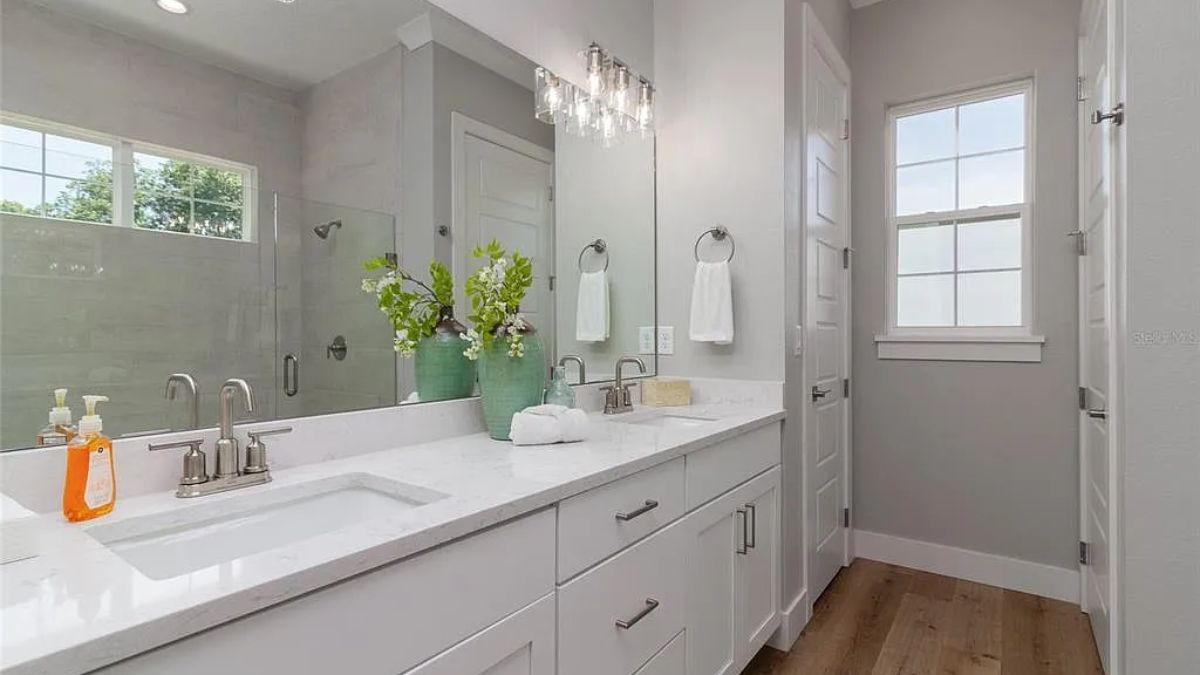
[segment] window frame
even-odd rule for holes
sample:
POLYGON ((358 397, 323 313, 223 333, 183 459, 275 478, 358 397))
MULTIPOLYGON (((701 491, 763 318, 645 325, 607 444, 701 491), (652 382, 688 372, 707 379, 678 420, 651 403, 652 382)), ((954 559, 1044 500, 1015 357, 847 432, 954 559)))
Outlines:
MULTIPOLYGON (((1033 218, 1035 210, 1036 105, 1034 79, 1023 79, 967 90, 888 107, 885 118, 885 175, 886 289, 885 333, 876 336, 881 358, 910 358, 944 360, 1040 360, 1040 344, 1045 339, 1035 333, 1033 218), (1024 201, 1019 203, 898 216, 896 212, 897 146, 897 122, 899 118, 1011 96, 1024 93, 1024 201), (1021 224, 1021 324, 1014 326, 899 326, 897 321, 899 232, 904 226, 934 224, 954 224, 1005 217, 1019 217, 1021 224), (968 344, 968 349, 954 349, 954 343, 968 344), (1033 359, 1030 344, 1037 348, 1037 359, 1033 359), (1006 345, 1024 346, 1015 350, 1006 345)), ((956 147, 955 156, 932 161, 990 155, 1015 149, 958 155, 956 147)), ((955 288, 955 312, 958 312, 957 284, 960 273, 956 264, 953 273, 955 288)), ((955 194, 957 201, 958 171, 956 166, 955 194)))
MULTIPOLYGON (((243 163, 161 145, 139 141, 0 110, 0 123, 43 133, 66 137, 112 147, 113 195, 112 222, 81 221, 58 218, 42 214, 23 217, 128 228, 133 230, 200 237, 211 240, 254 243, 258 238, 258 202, 257 167, 243 163), (134 201, 136 192, 134 152, 142 152, 166 158, 203 165, 220 170, 238 173, 242 178, 242 237, 236 239, 201 234, 137 227, 134 221, 134 201)), ((43 158, 43 185, 46 176, 43 158)), ((30 171, 18 170, 33 175, 30 171)))

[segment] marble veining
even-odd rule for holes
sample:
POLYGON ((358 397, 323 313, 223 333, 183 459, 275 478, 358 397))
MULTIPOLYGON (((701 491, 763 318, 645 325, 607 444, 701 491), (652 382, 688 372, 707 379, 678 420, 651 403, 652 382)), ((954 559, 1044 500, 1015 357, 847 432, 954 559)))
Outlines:
MULTIPOLYGON (((53 514, 21 517, 37 519, 39 556, 0 566, 0 670, 5 673, 83 673, 541 508, 566 498, 783 418, 779 407, 712 404, 659 409, 669 413, 711 418, 716 421, 692 428, 657 428, 592 414, 592 438, 584 443, 517 447, 475 433, 280 469, 272 483, 253 490, 280 490, 349 473, 364 473, 448 495, 429 504, 170 578, 155 580, 144 575, 87 531, 91 528, 120 528, 123 520, 151 516, 169 520, 172 512, 199 504, 174 498, 173 488, 119 501, 112 515, 91 523, 72 525, 53 514)), ((212 514, 239 507, 244 490, 203 498, 212 514)))

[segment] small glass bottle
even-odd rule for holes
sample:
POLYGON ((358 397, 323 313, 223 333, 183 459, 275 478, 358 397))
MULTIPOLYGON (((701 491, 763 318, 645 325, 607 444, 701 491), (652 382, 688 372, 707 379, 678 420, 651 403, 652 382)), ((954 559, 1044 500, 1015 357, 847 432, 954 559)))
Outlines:
POLYGON ((576 397, 573 390, 566 381, 566 371, 565 366, 555 366, 552 370, 552 378, 549 388, 545 391, 544 398, 544 403, 561 405, 570 408, 575 408, 576 397))

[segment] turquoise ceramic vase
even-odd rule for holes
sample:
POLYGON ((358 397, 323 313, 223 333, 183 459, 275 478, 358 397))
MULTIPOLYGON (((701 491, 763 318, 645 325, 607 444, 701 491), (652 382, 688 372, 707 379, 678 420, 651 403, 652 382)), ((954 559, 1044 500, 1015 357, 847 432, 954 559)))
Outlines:
POLYGON ((418 342, 414 358, 416 389, 421 402, 427 402, 462 398, 472 396, 476 377, 476 364, 463 354, 469 343, 461 338, 467 330, 455 320, 452 306, 442 306, 439 311, 439 320, 433 335, 425 337, 418 342))
POLYGON ((538 334, 531 328, 523 335, 524 355, 520 358, 513 358, 508 355, 508 338, 497 338, 489 349, 482 350, 479 357, 479 380, 485 421, 491 438, 498 440, 509 440, 513 413, 541 403, 546 378, 544 348, 538 334))

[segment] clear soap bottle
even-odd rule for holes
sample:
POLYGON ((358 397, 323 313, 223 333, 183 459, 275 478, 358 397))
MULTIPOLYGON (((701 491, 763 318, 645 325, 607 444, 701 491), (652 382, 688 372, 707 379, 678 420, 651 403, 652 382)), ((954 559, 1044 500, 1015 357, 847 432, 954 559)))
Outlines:
POLYGON ((49 411, 48 423, 36 436, 35 445, 39 447, 58 445, 66 445, 77 434, 77 430, 72 421, 72 415, 70 409, 66 404, 66 397, 68 390, 64 388, 54 389, 56 406, 49 411))
POLYGON ((570 408, 575 408, 576 398, 573 390, 566 381, 566 373, 565 366, 555 366, 552 370, 552 378, 549 388, 545 391, 544 398, 544 403, 561 405, 570 408))

